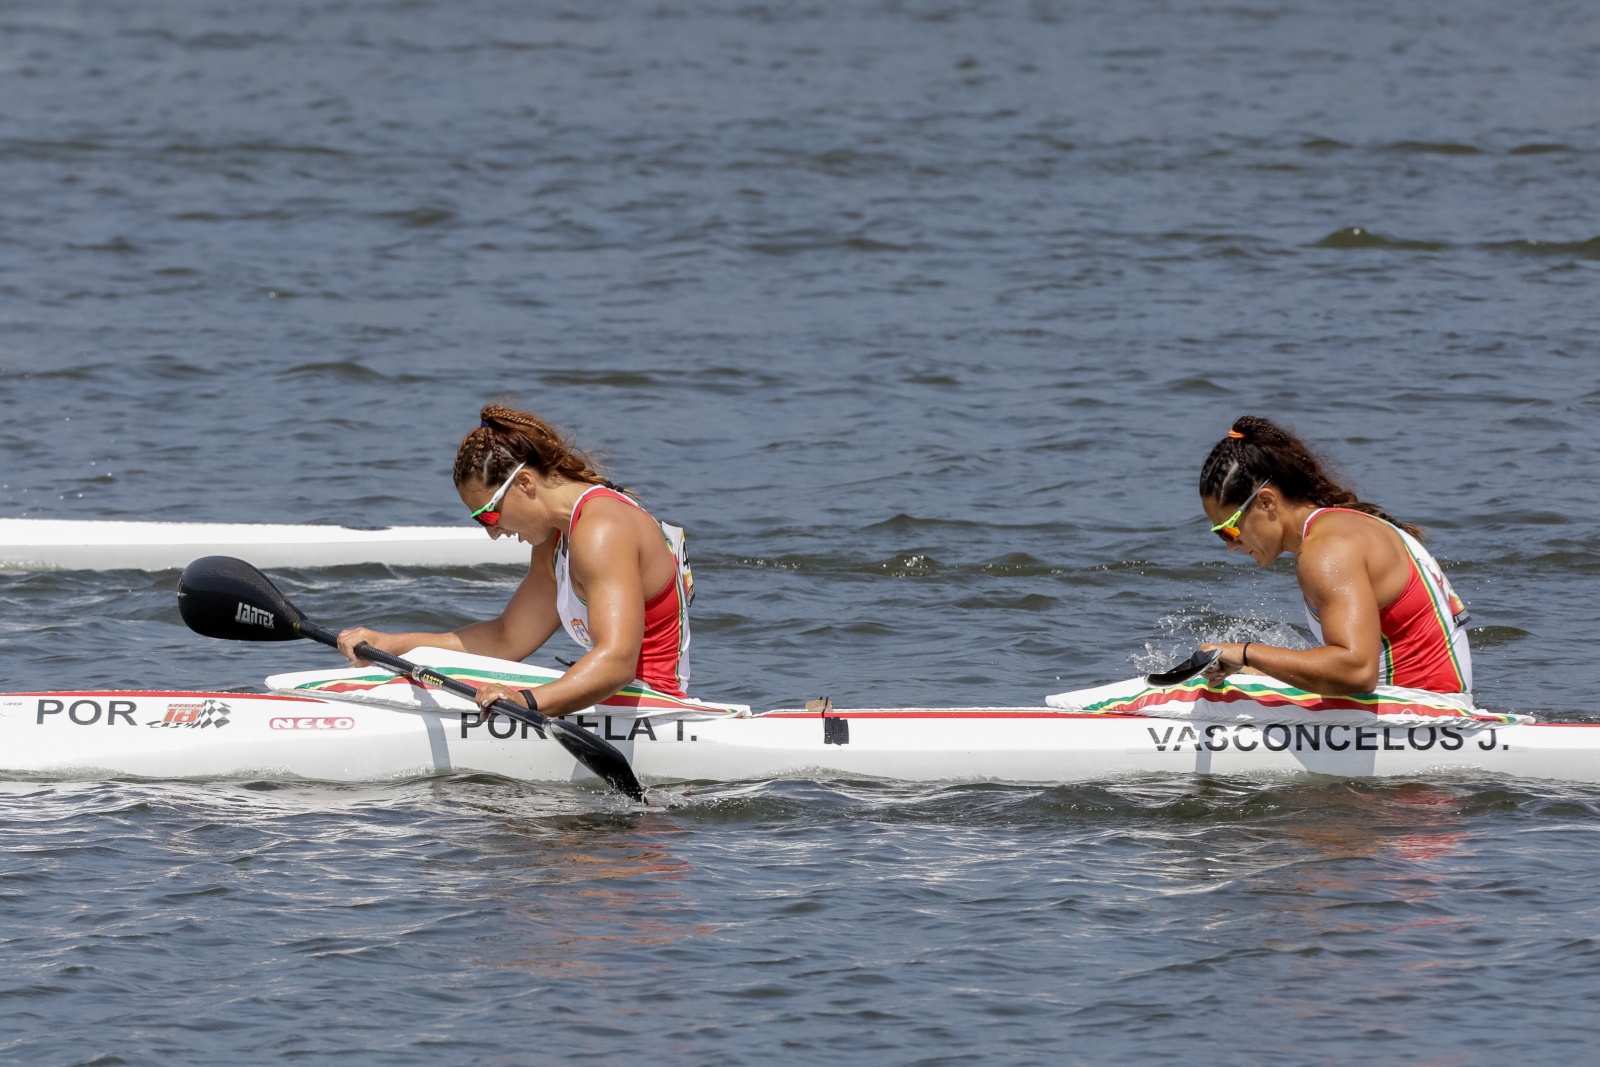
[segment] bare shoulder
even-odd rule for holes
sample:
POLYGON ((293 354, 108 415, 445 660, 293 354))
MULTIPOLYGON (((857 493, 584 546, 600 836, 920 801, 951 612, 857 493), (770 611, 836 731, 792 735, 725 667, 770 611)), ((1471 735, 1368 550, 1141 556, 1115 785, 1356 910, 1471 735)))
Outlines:
POLYGON ((1357 566, 1370 571, 1380 570, 1391 562, 1402 549, 1398 534, 1386 523, 1366 514, 1334 510, 1318 517, 1302 546, 1297 565, 1303 580, 1334 582, 1357 566))
POLYGON ((610 496, 596 496, 584 502, 578 523, 574 525, 570 537, 575 546, 592 547, 641 542, 645 535, 656 530, 656 524, 642 508, 610 496))

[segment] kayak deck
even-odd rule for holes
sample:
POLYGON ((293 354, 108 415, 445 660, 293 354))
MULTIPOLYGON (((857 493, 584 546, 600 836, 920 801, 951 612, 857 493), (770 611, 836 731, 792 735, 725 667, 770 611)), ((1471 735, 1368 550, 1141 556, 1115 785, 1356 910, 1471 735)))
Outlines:
MULTIPOLYGON (((1359 777, 1485 775, 1600 783, 1600 728, 1586 724, 1392 726, 1332 724, 1208 723, 1149 717, 1081 714, 1043 708, 782 709, 747 717, 657 719, 594 712, 570 718, 618 747, 646 781, 753 780, 803 776, 869 777, 913 781, 1066 783, 1137 774, 1324 775, 1359 777)), ((0 771, 68 778, 119 776, 159 778, 278 777, 336 781, 371 781, 452 772, 479 772, 544 783, 594 779, 559 745, 508 719, 465 710, 408 708, 288 695, 145 691, 8 694, 0 698, 0 771)))
MULTIPOLYGON (((912 781, 1066 783, 1137 774, 1314 774, 1367 777, 1467 774, 1600 782, 1600 731, 1593 726, 1476 718, 1454 707, 1443 717, 1378 715, 1361 711, 1230 701, 1226 721, 1088 710, 1072 702, 1107 691, 1143 693, 1139 680, 1048 698, 1058 706, 836 709, 827 701, 753 714, 747 706, 673 697, 636 684, 568 719, 617 747, 645 781, 755 780, 843 775, 912 781)), ((335 781, 363 781, 463 771, 558 783, 593 778, 560 744, 503 715, 483 715, 472 700, 378 667, 344 667, 271 676, 268 694, 165 692, 0 694, 0 771, 75 777, 290 777, 335 781)), ((561 675, 551 668, 427 647, 410 650, 412 659, 461 682, 535 688, 561 675)), ((1152 690, 1156 697, 1189 700, 1187 688, 1152 690)))

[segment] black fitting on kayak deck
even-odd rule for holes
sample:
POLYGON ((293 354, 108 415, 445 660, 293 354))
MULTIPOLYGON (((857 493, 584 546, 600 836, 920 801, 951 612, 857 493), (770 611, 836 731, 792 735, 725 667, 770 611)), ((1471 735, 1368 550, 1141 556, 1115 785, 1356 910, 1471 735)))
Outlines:
POLYGON ((822 716, 824 727, 824 743, 844 745, 849 743, 849 724, 846 718, 829 714, 833 711, 831 698, 824 697, 819 699, 811 700, 806 703, 806 712, 822 716))

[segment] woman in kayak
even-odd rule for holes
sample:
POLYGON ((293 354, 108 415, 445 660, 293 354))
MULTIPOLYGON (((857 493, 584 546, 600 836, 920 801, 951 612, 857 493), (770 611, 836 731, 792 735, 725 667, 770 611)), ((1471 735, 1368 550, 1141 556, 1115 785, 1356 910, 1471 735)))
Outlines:
POLYGON ((1297 574, 1317 647, 1293 650, 1254 642, 1203 645, 1222 654, 1211 672, 1214 678, 1248 668, 1313 693, 1332 695, 1368 693, 1383 685, 1450 693, 1471 693, 1472 675, 1466 624, 1468 614, 1433 557, 1421 546, 1419 529, 1395 520, 1339 483, 1304 442, 1266 418, 1241 417, 1205 459, 1198 483, 1203 508, 1230 551, 1245 551, 1263 568, 1287 551, 1297 556, 1297 574))
POLYGON ((661 692, 683 697, 690 676, 688 604, 692 598, 692 578, 682 551, 682 531, 655 520, 630 496, 606 480, 597 465, 544 419, 495 403, 482 408, 479 425, 460 444, 452 473, 457 490, 470 515, 494 538, 513 537, 533 547, 530 570, 498 618, 472 623, 447 633, 384 633, 361 628, 341 632, 340 648, 355 664, 362 662, 353 649, 361 641, 398 655, 420 646, 433 646, 515 661, 532 654, 561 627, 586 651, 561 677, 530 692, 488 683, 477 692, 480 706, 501 698, 556 716, 587 708, 637 679, 661 692))

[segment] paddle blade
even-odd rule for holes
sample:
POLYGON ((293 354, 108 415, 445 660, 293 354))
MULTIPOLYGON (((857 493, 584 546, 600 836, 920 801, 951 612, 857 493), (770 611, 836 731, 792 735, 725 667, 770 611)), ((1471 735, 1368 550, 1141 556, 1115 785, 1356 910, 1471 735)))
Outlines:
POLYGON ((180 577, 178 597, 180 614, 190 628, 201 635, 215 638, 252 641, 285 641, 300 638, 297 626, 304 617, 259 570, 242 560, 224 556, 211 556, 196 560, 187 566, 180 577))
POLYGON ((548 724, 553 737, 578 761, 617 790, 637 801, 645 802, 645 791, 626 759, 619 750, 585 730, 561 719, 551 719, 548 724))
POLYGON ((1180 685, 1203 673, 1221 654, 1220 649, 1207 651, 1196 651, 1184 662, 1165 672, 1148 674, 1145 679, 1147 684, 1154 687, 1167 687, 1180 685))

